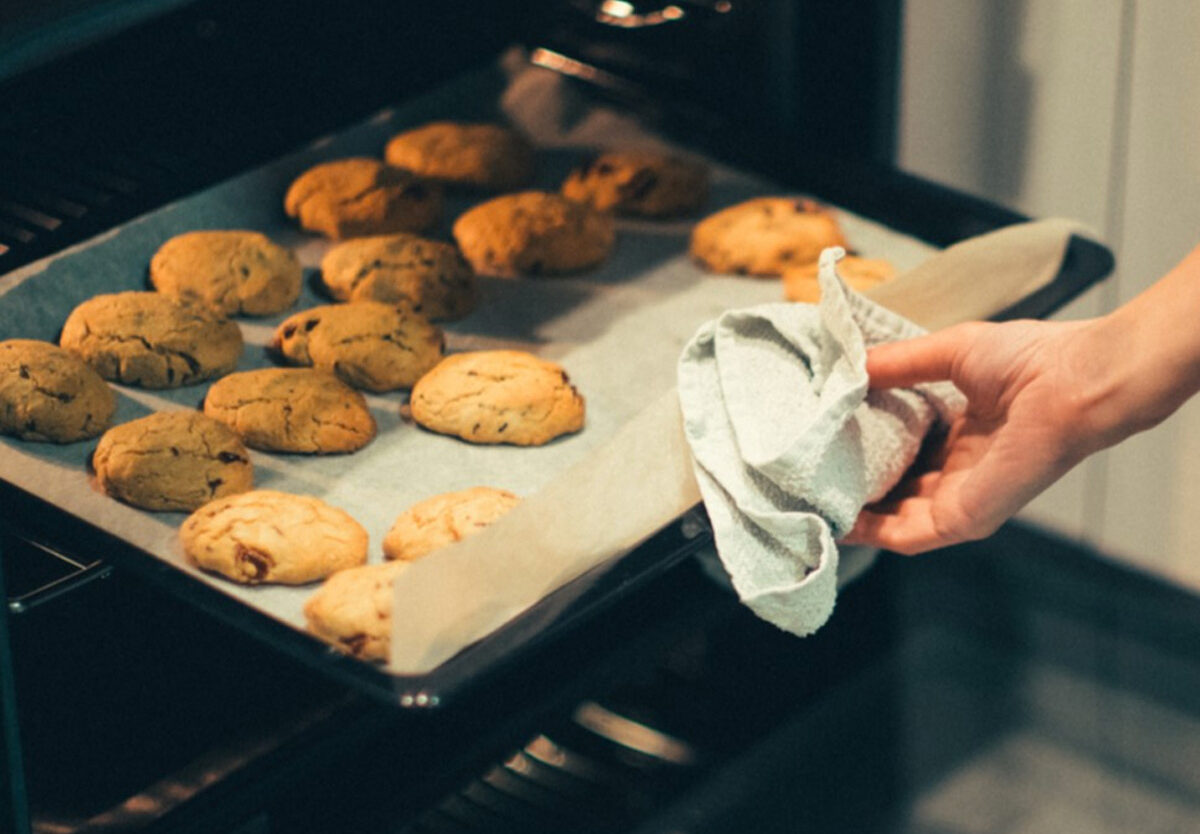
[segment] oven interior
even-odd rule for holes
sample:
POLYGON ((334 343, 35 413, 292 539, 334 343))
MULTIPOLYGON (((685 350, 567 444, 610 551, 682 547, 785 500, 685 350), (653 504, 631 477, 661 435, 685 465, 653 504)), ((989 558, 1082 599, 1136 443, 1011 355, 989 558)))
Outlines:
MULTIPOLYGON (((1200 820, 1200 710, 1194 697, 1200 674, 1194 652, 1200 624, 1192 596, 1015 524, 991 540, 912 560, 888 555, 842 593, 834 619, 814 637, 799 641, 753 618, 693 559, 607 615, 625 645, 579 646, 591 654, 586 668, 499 686, 440 720, 383 708, 293 664, 206 616, 165 605, 137 581, 94 581, 69 599, 46 602, 12 619, 25 768, 34 831, 198 830, 463 832, 776 831, 950 832, 1191 830, 1200 820), (112 675, 114 664, 156 672, 112 675), (673 617, 647 617, 647 611, 667 606, 673 617)), ((28 542, 5 548, 6 574, 20 573, 28 542)))

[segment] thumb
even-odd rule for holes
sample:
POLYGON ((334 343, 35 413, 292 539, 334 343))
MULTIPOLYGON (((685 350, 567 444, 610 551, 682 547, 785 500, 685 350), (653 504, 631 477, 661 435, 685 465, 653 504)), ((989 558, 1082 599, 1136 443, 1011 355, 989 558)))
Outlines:
POLYGON ((981 323, 965 323, 912 339, 882 344, 869 349, 866 364, 870 388, 875 389, 907 387, 921 383, 952 379, 959 360, 969 345, 977 338, 980 328, 988 326, 981 323))

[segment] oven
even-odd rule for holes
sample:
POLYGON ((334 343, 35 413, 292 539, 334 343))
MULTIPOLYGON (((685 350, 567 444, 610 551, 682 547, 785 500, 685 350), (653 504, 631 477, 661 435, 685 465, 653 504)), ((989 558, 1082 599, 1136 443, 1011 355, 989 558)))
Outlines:
MULTIPOLYGON (((560 832, 1189 830, 1196 818, 1194 640, 1200 621, 1190 596, 1029 528, 1011 524, 990 540, 912 561, 884 555, 842 591, 834 618, 812 638, 795 639, 754 618, 711 573, 704 517, 695 515, 661 532, 602 578, 548 602, 434 678, 434 689, 412 689, 261 623, 55 506, 7 483, 2 486, 0 660, 4 752, 0 825, 15 832, 560 832)), ((576 96, 604 104, 715 158, 941 246, 1023 220, 1016 212, 905 174, 894 167, 899 0, 839 4, 698 0, 673 4, 586 2, 393 4, 352 0, 337 4, 196 2, 16 5, 0 135, 0 275, 59 253, 142 215, 510 57, 560 74, 576 96)), ((1110 272, 1107 249, 1076 237, 1054 282, 1000 316, 1046 316, 1110 272)))

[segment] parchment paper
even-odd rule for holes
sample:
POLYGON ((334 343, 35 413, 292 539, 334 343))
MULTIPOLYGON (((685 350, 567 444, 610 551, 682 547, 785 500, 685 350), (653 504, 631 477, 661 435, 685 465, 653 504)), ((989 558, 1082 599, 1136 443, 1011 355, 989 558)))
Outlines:
MULTIPOLYGON (((483 281, 480 308, 463 321, 446 326, 450 350, 515 346, 562 363, 587 400, 587 426, 582 432, 539 448, 478 447, 422 430, 399 417, 405 394, 368 395, 380 434, 366 449, 348 456, 315 457, 252 453, 258 486, 318 496, 349 511, 369 531, 372 562, 381 561, 381 540, 399 511, 428 496, 483 483, 530 496, 616 435, 619 429, 672 388, 677 354, 698 325, 728 308, 779 300, 782 291, 778 280, 712 276, 701 271, 685 257, 691 222, 621 221, 614 256, 597 270, 576 277, 483 281)), ((391 134, 435 118, 486 119, 503 115, 527 128, 541 143, 537 187, 555 190, 587 146, 661 143, 634 123, 607 110, 574 104, 547 87, 547 74, 477 73, 254 171, 177 202, 79 246, 0 278, 0 339, 20 337, 54 341, 70 310, 95 294, 146 288, 146 269, 153 252, 172 235, 199 228, 255 229, 296 250, 310 280, 328 243, 297 232, 282 214, 282 195, 295 175, 319 161, 353 155, 379 155, 391 134)), ((95 441, 59 446, 0 439, 0 476, 269 615, 303 631, 302 605, 314 588, 243 587, 197 571, 182 559, 176 535, 184 514, 155 514, 127 507, 99 493, 86 469, 95 441)), ((848 240, 865 255, 890 258, 902 271, 923 261, 934 248, 845 211, 840 215, 848 240)), ((119 386, 118 424, 155 410, 195 408, 208 387, 203 385, 155 393, 119 386)), ((787 192, 772 184, 714 164, 712 193, 706 213, 754 196, 787 192)), ((271 365, 262 347, 283 316, 239 319, 247 344, 238 371, 271 365)), ((474 201, 455 197, 436 236, 448 239, 451 220, 474 201)), ((297 309, 328 302, 308 282, 297 309)))
MULTIPOLYGON (((628 422, 614 439, 550 481, 546 487, 485 530, 408 569, 395 579, 390 668, 400 674, 418 674, 432 670, 468 645, 490 633, 560 586, 624 552, 699 501, 700 490, 682 427, 677 391, 671 390, 628 422)), ((1052 281, 1062 263, 1071 235, 1084 229, 1072 220, 1052 219, 1016 225, 970 239, 933 256, 883 286, 896 311, 934 329, 967 320, 989 318, 1052 281)), ((868 548, 850 548, 846 566, 824 576, 829 594, 862 572, 874 556, 868 548)))

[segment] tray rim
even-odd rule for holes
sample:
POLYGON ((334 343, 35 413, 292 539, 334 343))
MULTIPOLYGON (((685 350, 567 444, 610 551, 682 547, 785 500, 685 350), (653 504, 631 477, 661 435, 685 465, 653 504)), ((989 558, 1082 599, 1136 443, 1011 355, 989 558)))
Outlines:
MULTIPOLYGON (((683 537, 679 520, 651 536, 642 545, 571 582, 429 673, 410 676, 392 674, 382 667, 343 654, 306 633, 262 613, 182 570, 0 477, 0 524, 9 524, 15 506, 25 503, 31 517, 45 517, 57 531, 65 517, 81 532, 59 541, 59 534, 38 534, 41 541, 68 554, 103 549, 105 559, 167 589, 171 594, 384 703, 403 708, 426 711, 459 702, 473 687, 509 670, 537 648, 557 642, 622 598, 711 542, 708 532, 683 537), (510 650, 471 671, 470 664, 483 650, 507 642, 510 650), (540 617, 549 623, 538 633, 521 637, 521 630, 540 617), (594 585, 604 589, 606 580, 618 583, 606 597, 587 598, 594 585), (638 577, 624 574, 632 565, 641 568, 638 577)), ((881 164, 822 159, 795 154, 785 135, 770 139, 736 130, 692 134, 684 141, 685 122, 677 119, 664 125, 666 135, 722 163, 767 178, 785 189, 800 191, 939 247, 1029 219, 1015 211, 881 164)), ((1110 273, 1115 262, 1110 249, 1095 240, 1073 235, 1060 271, 1048 286, 994 317, 998 319, 1046 316, 1110 273)), ((18 269, 21 273, 78 249, 85 249, 112 232, 107 231, 18 269)))

